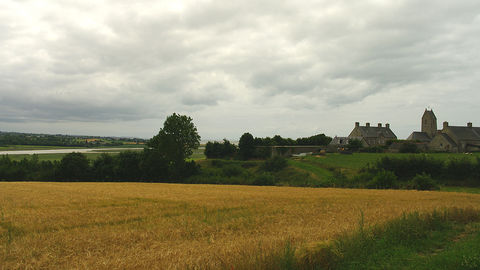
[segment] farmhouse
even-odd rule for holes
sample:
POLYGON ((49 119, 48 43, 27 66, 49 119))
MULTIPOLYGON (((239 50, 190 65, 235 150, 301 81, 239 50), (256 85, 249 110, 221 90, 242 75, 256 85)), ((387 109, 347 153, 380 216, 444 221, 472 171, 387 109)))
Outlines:
POLYGON ((380 122, 377 126, 371 126, 369 122, 364 126, 360 126, 360 122, 356 122, 354 128, 348 137, 350 139, 359 139, 362 143, 364 147, 369 147, 376 146, 385 145, 387 141, 392 140, 396 140, 397 138, 396 136, 390 128, 390 126, 387 122, 384 127, 380 122))
POLYGON ((441 130, 437 130, 437 119, 432 110, 425 110, 425 111, 422 117, 421 132, 414 132, 406 139, 409 140, 427 143, 427 149, 435 151, 458 152, 465 152, 480 151, 480 127, 474 127, 470 121, 466 126, 450 126, 448 122, 443 122, 443 127, 441 130))

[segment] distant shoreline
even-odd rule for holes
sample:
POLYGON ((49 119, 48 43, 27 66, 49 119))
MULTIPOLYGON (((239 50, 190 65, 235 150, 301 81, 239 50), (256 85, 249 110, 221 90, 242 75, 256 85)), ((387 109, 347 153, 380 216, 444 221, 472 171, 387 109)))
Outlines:
POLYGON ((0 151, 0 155, 22 155, 45 154, 63 154, 75 152, 84 153, 100 153, 107 152, 111 153, 116 151, 137 150, 141 150, 145 148, 69 148, 67 149, 59 149, 37 150, 18 150, 0 151))

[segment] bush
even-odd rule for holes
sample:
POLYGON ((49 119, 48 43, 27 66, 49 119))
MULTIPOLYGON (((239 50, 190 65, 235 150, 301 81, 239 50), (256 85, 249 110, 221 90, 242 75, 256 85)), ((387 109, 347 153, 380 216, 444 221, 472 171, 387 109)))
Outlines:
POLYGON ((372 147, 368 147, 361 149, 361 152, 372 153, 381 153, 385 152, 385 151, 384 147, 378 146, 370 146, 372 147))
POLYGON ((419 190, 433 190, 438 189, 438 187, 436 183, 431 177, 431 176, 425 173, 421 173, 423 174, 417 174, 412 180, 412 188, 419 190))
POLYGON ((425 155, 415 156, 413 155, 407 158, 394 158, 386 156, 381 158, 375 163, 373 167, 368 170, 375 172, 384 170, 393 172, 397 177, 406 180, 413 178, 416 174, 426 173, 434 177, 437 177, 443 174, 444 162, 440 160, 431 158, 425 155))
POLYGON ((379 171, 367 185, 368 188, 372 188, 383 189, 393 188, 397 181, 397 177, 394 173, 390 171, 382 170, 383 171, 379 171))
POLYGON ((275 178, 272 174, 267 172, 263 172, 263 173, 257 175, 254 180, 253 183, 254 185, 267 186, 274 185, 275 183, 275 178))
POLYGON ((357 139, 350 139, 347 145, 348 150, 353 151, 357 151, 363 147, 363 145, 361 141, 357 139))
POLYGON ((225 176, 229 177, 238 176, 242 174, 244 170, 244 169, 238 165, 234 164, 230 164, 222 167, 222 171, 225 176))
POLYGON ((276 156, 265 161, 262 166, 262 169, 266 171, 272 172, 276 172, 281 170, 287 166, 287 161, 285 158, 278 156, 276 156))
POLYGON ((419 151, 419 150, 416 144, 409 142, 404 142, 406 143, 402 143, 399 149, 399 152, 402 153, 418 153, 419 151))

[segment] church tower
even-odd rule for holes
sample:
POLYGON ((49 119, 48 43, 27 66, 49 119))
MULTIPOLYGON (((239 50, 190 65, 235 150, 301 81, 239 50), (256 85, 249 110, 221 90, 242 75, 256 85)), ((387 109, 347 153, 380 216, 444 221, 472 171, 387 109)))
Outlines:
POLYGON ((425 111, 422 117, 422 120, 421 131, 426 133, 430 138, 434 137, 437 131, 437 119, 434 113, 433 114, 433 110, 429 110, 425 109, 425 111))

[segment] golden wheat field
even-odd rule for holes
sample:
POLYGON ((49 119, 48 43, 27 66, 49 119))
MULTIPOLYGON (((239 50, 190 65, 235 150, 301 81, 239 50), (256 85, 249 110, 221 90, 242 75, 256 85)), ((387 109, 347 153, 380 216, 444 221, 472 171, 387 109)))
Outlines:
POLYGON ((307 188, 232 186, 135 183, 14 183, 2 182, 0 188, 0 269, 225 269, 235 265, 252 266, 258 257, 282 247, 290 240, 297 247, 306 246, 335 237, 338 233, 354 229, 357 225, 363 212, 366 224, 379 223, 411 211, 429 211, 446 207, 467 207, 480 208, 480 195, 456 193, 380 190, 319 189, 307 188))

